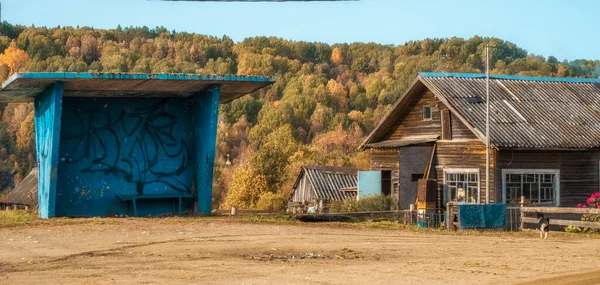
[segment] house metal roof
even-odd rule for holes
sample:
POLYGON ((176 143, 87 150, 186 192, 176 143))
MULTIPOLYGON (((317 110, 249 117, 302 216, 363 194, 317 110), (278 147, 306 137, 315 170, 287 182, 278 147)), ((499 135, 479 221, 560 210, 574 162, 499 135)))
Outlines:
MULTIPOLYGON (((600 79, 578 78, 557 78, 522 76, 490 75, 490 143, 497 148, 553 149, 589 149, 600 148, 600 79)), ((439 73, 420 73, 413 84, 394 106, 364 142, 362 148, 381 140, 389 125, 399 119, 407 98, 416 94, 423 88, 427 88, 439 99, 483 141, 485 141, 486 89, 485 74, 439 73)))
POLYGON ((225 103, 276 82, 273 77, 226 75, 169 74, 139 74, 117 73, 68 73, 46 72, 35 72, 31 73, 16 73, 3 83, 0 92, 0 101, 17 102, 28 102, 41 93, 51 84, 55 82, 63 82, 64 97, 140 97, 144 98, 161 97, 189 97, 207 89, 212 85, 219 85, 221 89, 221 103, 225 103))
POLYGON ((324 166, 302 166, 302 172, 299 176, 294 186, 295 189, 302 175, 307 175, 309 181, 314 189, 317 201, 318 200, 338 201, 354 197, 355 193, 343 192, 339 189, 359 186, 358 185, 357 168, 324 166))

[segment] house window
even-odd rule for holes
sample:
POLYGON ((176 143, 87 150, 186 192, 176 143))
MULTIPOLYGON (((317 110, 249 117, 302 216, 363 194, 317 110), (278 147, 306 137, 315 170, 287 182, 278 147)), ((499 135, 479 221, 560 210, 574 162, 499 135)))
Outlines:
POLYGON ((423 109, 423 119, 426 120, 430 120, 432 119, 431 108, 430 106, 424 106, 423 109))
POLYGON ((424 174, 411 174, 411 182, 417 182, 418 180, 423 178, 424 176, 424 174))
POLYGON ((446 202, 453 201, 453 202, 474 203, 480 203, 479 190, 480 186, 479 175, 479 169, 444 169, 444 179, 446 202))
POLYGON ((503 202, 509 204, 519 204, 521 195, 525 197, 525 200, 533 204, 542 204, 559 205, 559 170, 552 170, 510 169, 504 169, 502 172, 503 186, 503 202))

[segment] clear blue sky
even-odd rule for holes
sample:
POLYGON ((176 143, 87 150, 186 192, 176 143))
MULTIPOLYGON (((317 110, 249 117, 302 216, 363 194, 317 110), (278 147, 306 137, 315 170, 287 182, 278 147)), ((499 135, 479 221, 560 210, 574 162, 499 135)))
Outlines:
POLYGON ((328 43, 373 42, 385 44, 401 44, 410 40, 456 36, 466 38, 476 35, 498 37, 515 43, 530 53, 546 56, 552 55, 560 59, 600 59, 600 36, 598 36, 600 1, 554 0, 537 1, 531 0, 500 0, 496 1, 478 0, 364 0, 357 2, 238 3, 190 2, 172 2, 137 0, 107 0, 99 1, 77 0, 2 0, 2 18, 10 23, 41 26, 92 26, 96 28, 114 28, 118 25, 124 26, 164 26, 170 30, 183 31, 219 36, 226 35, 237 41, 253 36, 275 36, 293 40, 319 41, 328 43))

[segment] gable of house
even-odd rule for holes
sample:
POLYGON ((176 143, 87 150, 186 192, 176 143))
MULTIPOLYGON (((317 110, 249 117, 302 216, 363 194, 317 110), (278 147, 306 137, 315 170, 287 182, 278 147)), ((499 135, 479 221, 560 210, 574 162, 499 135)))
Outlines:
MULTIPOLYGON (((498 148, 545 149, 591 149, 600 148, 600 79, 551 78, 492 75, 489 80, 490 108, 490 144, 498 148)), ((471 138, 470 133, 484 142, 486 125, 486 77, 480 74, 420 73, 409 89, 396 103, 380 123, 361 146, 367 149, 372 144, 387 140, 395 140, 405 137, 440 134, 438 124, 441 120, 433 118, 429 124, 421 119, 422 106, 428 104, 434 105, 439 104, 439 113, 431 113, 434 117, 448 108, 452 117, 453 137, 461 134, 471 138)))
POLYGON ((408 108, 408 112, 402 115, 383 137, 383 140, 396 140, 407 141, 411 139, 424 138, 434 138, 443 140, 454 139, 478 139, 476 135, 461 121, 454 116, 451 110, 443 103, 429 90, 426 88, 413 97, 408 108), (424 119, 425 108, 429 108, 430 119, 424 119), (449 128, 448 134, 445 138, 443 128, 449 128), (441 116, 445 116, 443 121, 441 116), (441 125, 445 122, 446 126, 441 125))

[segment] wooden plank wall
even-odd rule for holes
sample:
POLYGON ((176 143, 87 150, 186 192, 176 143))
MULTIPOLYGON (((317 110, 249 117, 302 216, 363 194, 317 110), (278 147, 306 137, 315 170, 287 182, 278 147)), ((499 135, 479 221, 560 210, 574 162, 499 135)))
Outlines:
POLYGON ((399 190, 398 186, 399 182, 399 153, 398 149, 372 149, 369 154, 370 160, 370 170, 391 170, 392 187, 392 191, 391 195, 397 202, 399 198, 399 190))
MULTIPOLYGON (((455 142, 449 141, 446 142, 438 141, 436 154, 435 158, 436 162, 436 177, 438 184, 438 207, 441 207, 443 203, 444 187, 444 168, 474 168, 479 169, 480 187, 480 201, 485 204, 486 194, 486 157, 485 144, 479 141, 459 141, 455 142)), ((490 154, 490 181, 494 186, 494 171, 495 167, 494 158, 495 153, 493 149, 490 154)), ((491 202, 495 201, 495 196, 494 189, 490 189, 490 198, 491 202)))
POLYGON ((599 166, 600 156, 600 151, 595 150, 589 151, 541 151, 519 150, 501 150, 498 154, 498 170, 496 174, 499 178, 495 185, 498 190, 497 198, 501 201, 502 190, 501 169, 560 169, 560 186, 561 206, 571 207, 583 202, 592 194, 600 190, 600 184, 599 180, 600 172, 599 166))
MULTIPOLYGON (((391 128, 389 132, 382 141, 402 139, 406 137, 426 135, 438 136, 442 137, 441 118, 441 111, 450 109, 436 98, 430 90, 425 90, 421 95, 417 96, 412 100, 409 107, 411 111, 405 115, 391 128), (431 110, 432 120, 423 120, 423 106, 430 106, 431 110)), ((453 114, 450 114, 450 120, 452 139, 478 139, 473 132, 453 114)))
MULTIPOLYGON (((451 140, 479 140, 477 136, 457 117, 450 111, 450 122, 452 131, 451 134, 451 140)), ((449 110, 447 106, 440 102, 440 111, 449 110)))
POLYGON ((315 198, 314 193, 312 186, 308 180, 307 175, 301 174, 303 176, 297 187, 294 191, 293 195, 292 202, 314 202, 315 198))
POLYGON ((441 103, 430 91, 426 90, 420 95, 415 97, 410 103, 409 109, 412 110, 400 118, 391 129, 387 136, 383 141, 400 139, 408 136, 429 135, 434 135, 441 136, 441 127, 439 107, 441 103), (427 105, 431 107, 431 112, 432 120, 423 120, 423 107, 427 105))

